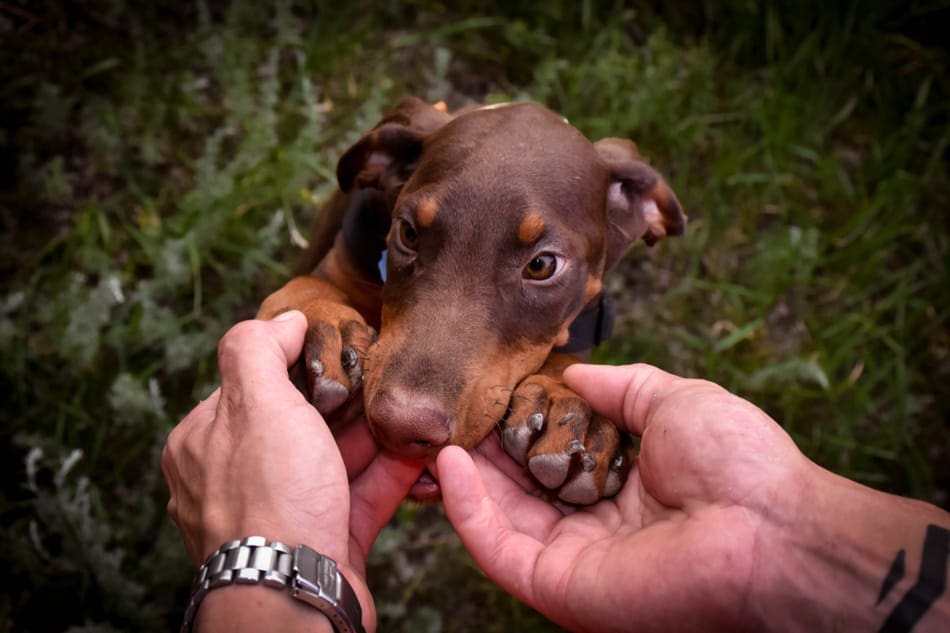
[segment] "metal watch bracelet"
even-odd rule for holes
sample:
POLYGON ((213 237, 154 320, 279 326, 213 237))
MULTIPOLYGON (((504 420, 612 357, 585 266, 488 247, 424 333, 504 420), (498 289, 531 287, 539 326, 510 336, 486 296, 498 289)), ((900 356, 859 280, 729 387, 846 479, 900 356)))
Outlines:
POLYGON ((316 608, 328 618, 338 633, 365 633, 362 623, 362 610, 354 591, 333 560, 304 545, 292 548, 278 541, 270 541, 260 536, 250 536, 240 540, 228 541, 206 559, 197 572, 192 587, 191 597, 185 612, 181 633, 190 633, 200 604, 210 590, 232 584, 262 584, 272 588, 282 590, 289 587, 292 596, 316 608))

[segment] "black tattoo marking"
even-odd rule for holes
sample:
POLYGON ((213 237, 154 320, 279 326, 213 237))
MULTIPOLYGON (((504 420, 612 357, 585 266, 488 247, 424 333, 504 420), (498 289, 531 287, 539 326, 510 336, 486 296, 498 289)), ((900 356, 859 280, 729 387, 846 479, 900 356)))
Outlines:
POLYGON ((950 554, 950 530, 933 524, 927 525, 920 570, 917 581, 895 607, 881 628, 879 633, 905 633, 910 631, 945 590, 947 582, 947 559, 950 554))
POLYGON ((880 604, 888 594, 893 587, 902 580, 905 574, 905 550, 901 549, 895 558, 882 585, 881 590, 876 605, 880 604))

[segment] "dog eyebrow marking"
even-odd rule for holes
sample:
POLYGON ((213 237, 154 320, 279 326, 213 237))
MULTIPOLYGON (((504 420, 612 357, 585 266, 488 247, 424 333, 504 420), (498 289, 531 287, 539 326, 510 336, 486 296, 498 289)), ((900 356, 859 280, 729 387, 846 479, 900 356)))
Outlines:
POLYGON ((531 210, 522 220, 518 229, 518 238, 521 243, 525 245, 531 245, 539 239, 544 231, 545 225, 540 213, 531 210))
POLYGON ((601 292, 603 287, 601 279, 592 274, 588 278, 585 287, 585 300, 588 300, 601 292))
POLYGON ((430 228, 434 222, 438 209, 438 205, 435 199, 431 198, 425 198, 417 204, 415 215, 419 228, 430 228))

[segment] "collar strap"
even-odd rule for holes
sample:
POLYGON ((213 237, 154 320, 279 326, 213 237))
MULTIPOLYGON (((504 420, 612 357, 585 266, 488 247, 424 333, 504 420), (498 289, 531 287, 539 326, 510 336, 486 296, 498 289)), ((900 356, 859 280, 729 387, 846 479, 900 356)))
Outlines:
POLYGON ((383 283, 386 276, 380 274, 378 263, 386 248, 386 239, 391 222, 385 196, 382 192, 371 188, 355 190, 350 196, 349 204, 343 216, 342 229, 342 238, 349 255, 353 259, 356 266, 366 277, 379 283, 383 283))
POLYGON ((565 345, 554 348, 553 352, 574 354, 589 350, 608 339, 612 332, 615 319, 615 306, 613 300, 606 294, 600 293, 598 297, 592 301, 588 305, 575 319, 569 327, 569 339, 565 345))
POLYGON ((614 319, 616 312, 613 299, 601 292, 597 298, 590 302, 571 324, 567 331, 571 334, 566 344, 556 347, 553 351, 563 354, 574 354, 588 351, 601 344, 609 338, 614 328, 614 319))

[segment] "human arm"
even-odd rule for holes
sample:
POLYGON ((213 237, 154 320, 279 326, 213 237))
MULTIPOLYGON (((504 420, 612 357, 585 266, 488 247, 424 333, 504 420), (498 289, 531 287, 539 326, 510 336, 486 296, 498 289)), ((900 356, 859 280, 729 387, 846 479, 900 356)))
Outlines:
MULTIPOLYGON (((936 507, 876 492, 827 472, 804 457, 784 431, 761 410, 709 382, 683 379, 644 365, 621 368, 577 366, 566 371, 565 380, 599 412, 642 438, 638 462, 618 496, 578 511, 566 511, 535 497, 532 484, 506 462, 493 439, 473 455, 448 447, 438 457, 437 468, 447 514, 478 565, 503 588, 563 626, 576 631, 767 630, 877 630, 916 577, 925 526, 950 527, 950 516, 936 507), (891 562, 900 548, 905 548, 906 576, 879 605, 874 606, 891 562)), ((949 600, 945 594, 926 611, 915 631, 936 630, 947 625, 949 600)))
MULTIPOLYGON (((162 467, 170 492, 169 513, 179 527, 190 556, 197 565, 226 541, 255 534, 293 546, 303 543, 335 560, 357 593, 367 631, 374 631, 376 622, 372 599, 365 581, 365 559, 370 546, 420 472, 422 465, 380 454, 364 423, 351 425, 335 439, 321 417, 288 380, 287 367, 299 356, 307 321, 299 312, 289 312, 272 321, 249 321, 237 325, 223 337, 218 350, 222 387, 201 403, 171 432, 163 454, 162 467)), ((211 591, 198 609, 198 629, 238 631, 266 630, 279 621, 281 630, 333 630, 319 612, 268 587, 234 585, 211 591)))
POLYGON ((947 566, 950 549, 950 515, 932 505, 874 490, 813 465, 814 475, 801 492, 801 509, 799 519, 776 531, 774 565, 762 565, 760 600, 762 615, 781 625, 772 629, 812 631, 833 630, 865 630, 885 633, 943 631, 950 629, 950 598, 946 591, 947 566))

